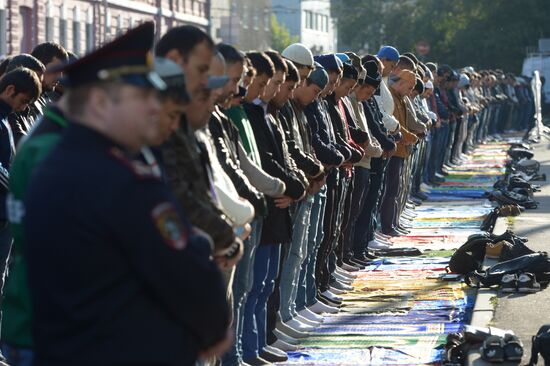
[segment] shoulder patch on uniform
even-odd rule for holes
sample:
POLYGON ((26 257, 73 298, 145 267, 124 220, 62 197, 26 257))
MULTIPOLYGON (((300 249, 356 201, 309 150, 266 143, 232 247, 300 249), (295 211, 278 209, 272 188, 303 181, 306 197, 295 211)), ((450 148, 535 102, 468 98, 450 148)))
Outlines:
POLYGON ((163 202, 154 207, 151 213, 152 218, 156 227, 167 245, 173 249, 178 250, 183 250, 187 245, 189 233, 185 226, 183 224, 173 204, 169 202, 163 202))
POLYGON ((109 150, 109 154, 115 158, 132 171, 137 177, 144 178, 152 178, 161 179, 160 174, 157 173, 153 167, 141 161, 129 158, 125 155, 123 151, 118 148, 114 147, 109 150))

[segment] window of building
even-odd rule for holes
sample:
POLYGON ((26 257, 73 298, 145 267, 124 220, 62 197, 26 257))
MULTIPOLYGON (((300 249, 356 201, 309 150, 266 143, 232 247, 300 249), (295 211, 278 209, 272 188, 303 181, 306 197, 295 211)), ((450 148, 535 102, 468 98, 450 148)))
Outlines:
POLYGON ((19 8, 21 37, 20 46, 20 53, 30 53, 32 50, 32 11, 30 7, 20 6, 19 8))
POLYGON ((312 13, 309 11, 305 11, 305 28, 307 29, 311 29, 312 27, 312 13))
POLYGON ((245 3, 245 5, 243 5, 242 14, 242 25, 243 29, 248 29, 249 13, 248 7, 245 3))
POLYGON ((67 24, 66 9, 65 4, 64 4, 60 6, 59 31, 59 42, 63 47, 67 47, 67 24))
POLYGON ((254 10, 253 21, 253 29, 257 31, 259 30, 259 21, 258 10, 256 9, 254 10))
POLYGON ((50 41, 50 42, 54 40, 54 27, 53 10, 53 6, 51 1, 48 1, 48 2, 46 6, 46 19, 45 21, 46 41, 50 41))
POLYGON ((123 21, 122 16, 120 13, 116 18, 116 33, 117 37, 123 34, 123 21))
POLYGON ((72 49, 75 54, 79 55, 81 51, 80 47, 81 39, 81 35, 80 14, 80 10, 76 5, 73 10, 73 28, 72 26, 73 35, 72 39, 73 41, 73 45, 72 49))
POLYGON ((7 11, 3 2, 0 2, 0 55, 6 55, 8 51, 7 50, 7 15, 6 13, 7 11))
POLYGON ((270 30, 271 24, 271 17, 269 12, 267 11, 265 11, 264 14, 264 30, 265 32, 269 32, 270 30))
POLYGON ((112 18, 110 10, 108 9, 105 16, 105 30, 104 41, 110 41, 111 39, 111 34, 112 18))
POLYGON ((94 33, 93 16, 93 8, 89 7, 87 11, 86 22, 85 31, 86 43, 85 41, 86 47, 86 51, 89 52, 94 49, 95 37, 94 33))

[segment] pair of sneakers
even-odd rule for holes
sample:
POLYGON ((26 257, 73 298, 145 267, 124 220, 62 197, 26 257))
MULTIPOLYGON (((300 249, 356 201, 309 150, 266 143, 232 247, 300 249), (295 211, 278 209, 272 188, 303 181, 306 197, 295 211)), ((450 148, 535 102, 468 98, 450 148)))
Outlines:
POLYGON ((500 286, 501 292, 506 293, 512 293, 516 292, 525 293, 532 293, 540 291, 541 287, 539 283, 537 282, 536 277, 533 273, 524 272, 519 274, 507 274, 502 277, 500 286))

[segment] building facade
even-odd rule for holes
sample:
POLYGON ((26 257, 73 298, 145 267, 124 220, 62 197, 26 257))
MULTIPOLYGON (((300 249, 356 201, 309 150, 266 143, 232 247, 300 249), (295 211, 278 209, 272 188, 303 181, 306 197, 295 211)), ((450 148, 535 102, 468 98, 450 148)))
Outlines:
POLYGON ((265 51, 271 47, 271 15, 273 14, 271 0, 211 0, 211 35, 216 42, 223 42, 244 50, 254 50, 265 51))
POLYGON ((0 55, 9 55, 21 53, 29 53, 37 44, 47 41, 57 42, 76 54, 81 55, 144 21, 155 20, 158 35, 162 35, 168 28, 185 24, 195 25, 205 30, 209 27, 210 0, 19 0, 0 0, 0 55))
POLYGON ((273 6, 273 10, 277 17, 277 20, 287 28, 292 36, 299 36, 299 41, 312 49, 313 54, 332 53, 337 51, 337 36, 335 19, 331 15, 331 0, 272 0, 273 6))

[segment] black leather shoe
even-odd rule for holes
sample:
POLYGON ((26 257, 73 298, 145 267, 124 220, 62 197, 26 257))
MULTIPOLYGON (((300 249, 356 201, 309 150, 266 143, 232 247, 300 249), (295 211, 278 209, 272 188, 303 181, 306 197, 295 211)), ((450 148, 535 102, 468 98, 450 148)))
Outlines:
POLYGON ((363 270, 366 265, 367 264, 363 264, 356 261, 352 258, 347 258, 343 260, 344 263, 350 266, 355 267, 360 269, 357 270, 363 270))
POLYGON ((417 192, 412 196, 419 199, 423 201, 424 201, 428 199, 428 196, 424 193, 420 191, 418 192, 417 192))
POLYGON ((318 300, 326 305, 339 308, 341 306, 342 302, 340 302, 328 299, 328 298, 320 294, 319 294, 317 298, 318 300))
POLYGON ((387 235, 394 237, 400 236, 404 235, 400 233, 394 229, 389 230, 391 231, 383 231, 385 230, 381 231, 386 235, 387 235))
POLYGON ((272 363, 260 357, 259 357, 251 359, 243 360, 245 364, 252 366, 258 366, 267 365, 271 365, 272 363))
POLYGON ((286 356, 275 354, 265 350, 261 350, 259 353, 261 359, 274 363, 287 361, 288 360, 288 356, 286 356))
POLYGON ((410 231, 406 229, 401 227, 398 227, 394 229, 396 230, 396 231, 400 233, 402 234, 400 235, 406 235, 410 233, 410 231))
POLYGON ((360 266, 364 268, 365 267, 369 265, 369 262, 366 260, 361 259, 359 258, 353 257, 349 259, 352 263, 355 263, 360 266))

